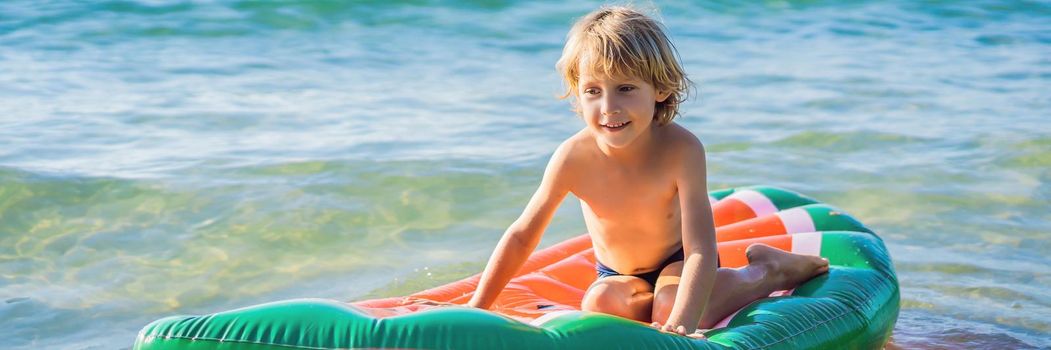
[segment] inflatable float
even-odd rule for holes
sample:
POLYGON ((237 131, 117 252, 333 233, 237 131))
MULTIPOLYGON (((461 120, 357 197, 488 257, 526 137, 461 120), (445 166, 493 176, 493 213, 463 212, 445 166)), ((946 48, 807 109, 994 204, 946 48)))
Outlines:
POLYGON ((322 299, 301 299, 275 302, 201 316, 173 316, 154 321, 139 332, 134 350, 189 349, 287 350, 292 349, 876 349, 887 342, 899 312, 899 289, 892 263, 882 240, 855 219, 841 211, 794 192, 771 187, 756 186, 711 192, 717 232, 719 255, 724 267, 742 267, 746 262, 744 251, 749 245, 760 242, 791 252, 828 257, 831 271, 788 291, 781 291, 745 306, 705 333, 707 339, 695 339, 659 332, 644 324, 610 315, 578 311, 583 292, 595 280, 594 257, 586 234, 535 252, 498 298, 491 311, 442 304, 466 304, 478 283, 479 275, 407 296, 347 303, 322 299))

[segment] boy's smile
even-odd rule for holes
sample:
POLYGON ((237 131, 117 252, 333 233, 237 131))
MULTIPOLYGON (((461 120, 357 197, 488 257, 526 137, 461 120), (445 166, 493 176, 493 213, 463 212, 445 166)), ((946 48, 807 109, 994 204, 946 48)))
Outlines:
POLYGON ((625 121, 627 122, 617 123, 610 123, 602 124, 602 126, 608 129, 612 132, 618 131, 622 129, 632 122, 628 121, 625 121))

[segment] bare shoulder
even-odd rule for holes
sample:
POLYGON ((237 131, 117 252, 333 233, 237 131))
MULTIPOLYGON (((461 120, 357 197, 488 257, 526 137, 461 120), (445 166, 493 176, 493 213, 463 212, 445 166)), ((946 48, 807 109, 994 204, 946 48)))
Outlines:
POLYGON ((566 166, 573 166, 586 161, 595 153, 595 141, 592 135, 584 131, 581 131, 571 136, 562 142, 554 154, 562 164, 566 166))
POLYGON ((671 156, 672 160, 679 162, 695 163, 699 161, 703 165, 705 154, 705 150, 703 145, 699 138, 692 132, 678 124, 673 122, 665 126, 666 127, 664 140, 666 152, 671 156))
POLYGON ((578 174, 580 169, 586 169, 586 164, 582 164, 589 158, 589 145, 593 145, 594 141, 587 138, 591 137, 585 133, 577 133, 563 141, 555 150, 548 165, 546 172, 546 176, 550 176, 557 179, 560 184, 571 187, 574 182, 574 177, 578 174))

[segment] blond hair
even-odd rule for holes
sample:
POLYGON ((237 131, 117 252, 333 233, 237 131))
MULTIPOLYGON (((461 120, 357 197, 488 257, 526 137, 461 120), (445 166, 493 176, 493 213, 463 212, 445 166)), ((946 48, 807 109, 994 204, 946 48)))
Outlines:
MULTIPOLYGON (((579 19, 570 31, 561 57, 556 65, 566 82, 566 93, 559 98, 573 97, 579 88, 580 64, 584 62, 589 73, 598 73, 608 77, 631 77, 646 81, 658 91, 670 93, 667 99, 656 104, 654 118, 660 126, 670 123, 679 113, 679 105, 686 100, 691 83, 680 64, 677 53, 658 22, 632 8, 617 6, 604 6, 579 19)), ((580 114, 579 106, 574 102, 574 110, 580 114)))

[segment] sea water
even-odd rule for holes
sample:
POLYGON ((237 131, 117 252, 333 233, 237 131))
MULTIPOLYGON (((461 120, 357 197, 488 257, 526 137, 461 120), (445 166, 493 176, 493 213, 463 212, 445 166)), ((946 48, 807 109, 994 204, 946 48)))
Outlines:
MULTIPOLYGON (((554 147, 584 125, 572 112, 554 65, 572 21, 598 6, 598 2, 512 1, 55 1, 11 0, 0 2, 0 347, 8 349, 55 348, 129 348, 138 330, 153 319, 175 314, 201 314, 286 298, 313 297, 353 300, 406 294, 479 273, 505 227, 517 217, 531 194, 554 147)), ((893 338, 900 347, 920 349, 1051 348, 1051 72, 1051 5, 1046 1, 664 1, 638 4, 663 20, 697 89, 677 122, 697 134, 707 147, 710 188, 766 184, 800 191, 855 215, 885 239, 900 279, 902 307, 893 338)), ((541 243, 545 246, 585 232, 576 199, 568 198, 541 243)))

